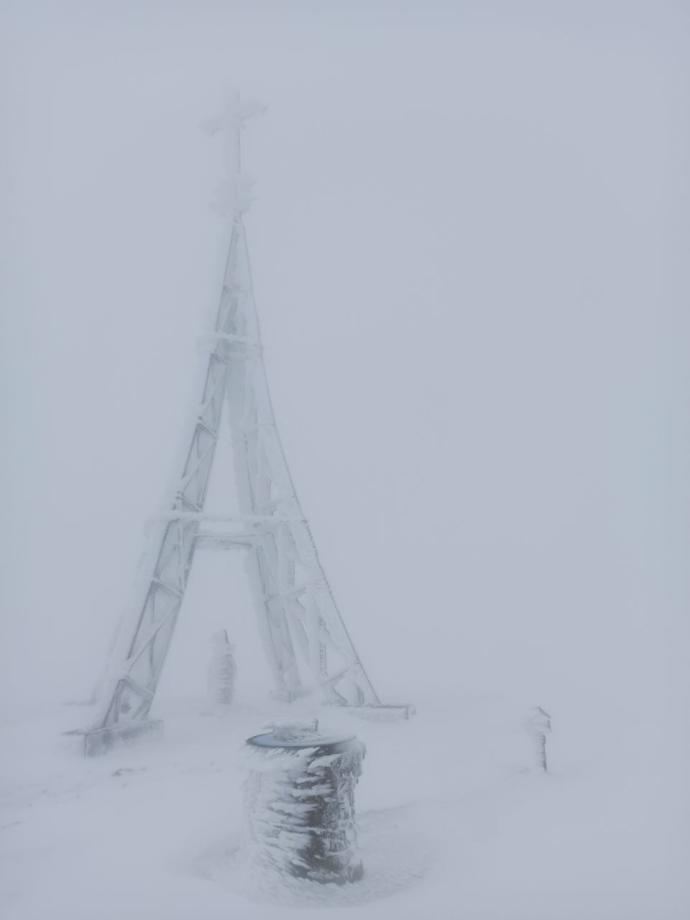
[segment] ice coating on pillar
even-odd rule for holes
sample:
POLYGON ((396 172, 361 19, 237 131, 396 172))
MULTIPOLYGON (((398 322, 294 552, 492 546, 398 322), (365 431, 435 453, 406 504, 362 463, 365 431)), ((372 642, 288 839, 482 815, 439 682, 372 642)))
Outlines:
POLYGON ((354 794, 366 748, 353 736, 329 736, 319 732, 317 725, 304 726, 277 727, 247 740, 247 764, 249 773, 245 785, 246 853, 249 862, 254 868, 287 878, 301 878, 320 883, 346 884, 359 880, 364 873, 358 847, 354 794))

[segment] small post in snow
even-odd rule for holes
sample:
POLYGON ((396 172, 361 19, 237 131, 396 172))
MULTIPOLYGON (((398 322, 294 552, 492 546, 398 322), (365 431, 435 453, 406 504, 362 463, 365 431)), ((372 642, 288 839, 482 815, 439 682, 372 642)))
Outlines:
POLYGON ((232 644, 229 641, 227 631, 223 629, 211 635, 211 642, 212 652, 207 675, 209 695, 215 704, 226 706, 232 703, 234 695, 234 688, 236 673, 236 667, 232 644))
POLYGON ((551 733, 551 718, 548 712, 539 706, 535 706, 531 710, 524 724, 533 744, 537 768, 545 773, 548 772, 546 741, 547 735, 551 733))

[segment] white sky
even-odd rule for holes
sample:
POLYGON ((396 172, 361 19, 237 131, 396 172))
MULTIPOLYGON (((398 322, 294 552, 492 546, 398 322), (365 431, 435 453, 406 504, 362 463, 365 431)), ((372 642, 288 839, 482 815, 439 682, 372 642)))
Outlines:
MULTIPOLYGON (((248 226, 270 381, 293 474, 341 608, 383 697, 413 700, 446 689, 505 692, 589 719, 598 711, 657 716, 675 737, 688 704, 688 527, 690 520, 690 317, 688 313, 688 7, 680 3, 440 4, 384 3, 126 3, 4 3, 1 165, 3 442, 2 671, 4 702, 83 696, 98 671, 143 545, 143 525, 165 492, 193 377, 197 337, 217 297, 228 227, 208 207, 226 172, 221 147, 198 128, 235 86, 266 101, 269 113, 251 127, 246 154, 258 187, 248 226)), ((223 571, 218 567, 182 612, 188 638, 203 608, 224 616, 223 571)), ((170 666, 186 667, 179 641, 170 666)))

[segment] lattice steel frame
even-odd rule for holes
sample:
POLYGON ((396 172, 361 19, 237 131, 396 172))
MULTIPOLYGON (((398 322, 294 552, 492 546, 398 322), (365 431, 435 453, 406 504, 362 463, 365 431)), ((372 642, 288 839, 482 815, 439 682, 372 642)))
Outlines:
MULTIPOLYGON (((265 648, 270 662, 277 694, 288 700, 317 689, 326 702, 355 706, 380 706, 379 698, 356 652, 336 604, 293 484, 276 424, 266 375, 242 213, 238 207, 233 218, 230 246, 213 334, 207 338, 209 353, 201 397, 193 421, 189 447, 168 513, 156 525, 148 570, 144 573, 134 618, 126 625, 103 696, 103 707, 87 738, 87 750, 114 730, 133 733, 147 719, 179 615, 196 550, 203 548, 224 549, 241 547, 249 552, 250 570, 265 648), (240 507, 239 515, 205 515, 204 508, 219 432, 224 401, 228 405, 240 507)), ((238 149, 242 122, 237 120, 238 149)))

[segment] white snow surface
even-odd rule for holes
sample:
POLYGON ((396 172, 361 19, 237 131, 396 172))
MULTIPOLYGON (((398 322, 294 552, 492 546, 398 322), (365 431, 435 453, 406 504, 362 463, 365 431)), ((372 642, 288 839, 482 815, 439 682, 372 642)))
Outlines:
MULTIPOLYGON (((5 133, 0 172, 0 352, 4 537, 0 559, 0 916, 4 920, 198 920, 338 916, 433 920, 685 920, 690 917, 690 566, 690 297, 688 199, 690 50, 687 7, 672 0, 544 3, 230 0, 10 3, 0 4, 1 103, 5 133), (265 702, 270 679, 241 557, 199 552, 154 706, 166 733, 96 760, 82 759, 78 738, 61 733, 90 723, 94 713, 58 702, 87 694, 123 610, 139 616, 128 596, 148 515, 170 511, 169 488, 184 462, 204 370, 194 342, 213 326, 230 232, 207 205, 233 167, 227 145, 197 129, 208 114, 227 111, 233 87, 265 100, 270 109, 244 131, 243 164, 259 181, 247 228, 272 397, 295 484, 348 629, 382 699, 417 704, 410 722, 379 722, 265 702), (354 731, 368 747, 357 797, 365 877, 347 889, 273 885, 246 875, 242 857, 242 744, 268 722, 317 716, 325 729, 354 731), (202 692, 210 634, 225 627, 237 649, 237 697, 225 715, 191 702, 202 692), (552 715, 547 776, 531 768, 536 753, 523 724, 534 705, 552 715)), ((220 439, 206 509, 220 521, 236 508, 229 437, 220 439)))
MULTIPOLYGON (((45 917, 168 920, 331 916, 346 907, 359 918, 464 917, 491 920, 627 920, 687 918, 690 901, 680 865, 687 822, 663 790, 679 781, 672 761, 664 764, 647 724, 606 729, 605 745, 590 725, 588 746, 569 736, 574 728, 556 723, 549 750, 552 771, 544 776, 530 763, 531 749, 516 702, 489 696, 426 701, 410 721, 371 721, 330 709, 317 712, 325 729, 354 731, 368 747, 356 800, 365 879, 346 887, 252 877, 244 866, 242 786, 246 770, 243 741, 268 722, 295 717, 295 707, 268 701, 264 707, 238 705, 221 716, 191 703, 169 707, 163 737, 142 740, 95 759, 82 758, 78 737, 60 734, 84 719, 83 707, 28 713, 3 721, 1 900, 4 920, 32 920, 45 917)), ((313 716, 315 711, 300 703, 299 716, 313 716)))

